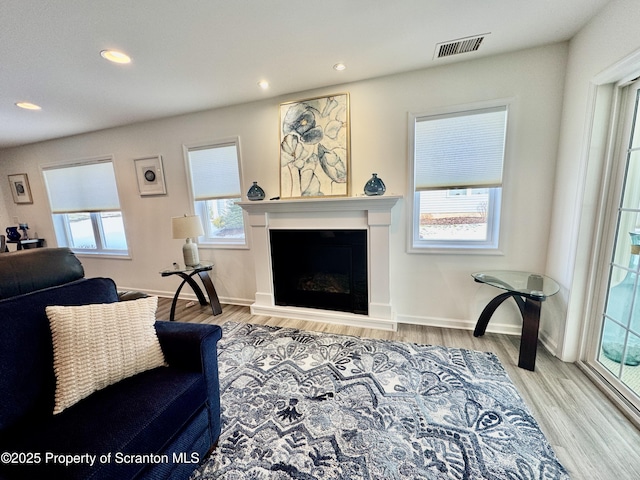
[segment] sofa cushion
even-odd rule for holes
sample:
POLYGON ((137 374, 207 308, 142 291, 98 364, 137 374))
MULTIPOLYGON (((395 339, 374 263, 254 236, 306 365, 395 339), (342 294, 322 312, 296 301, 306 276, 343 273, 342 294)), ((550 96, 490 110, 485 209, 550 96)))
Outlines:
MULTIPOLYGON (((195 418, 200 418, 199 432, 206 430, 207 443, 211 445, 211 439, 207 429, 208 415, 202 415, 206 402, 206 388, 203 376, 199 373, 167 366, 146 371, 98 391, 57 415, 50 416, 48 420, 37 423, 30 422, 16 427, 10 432, 12 451, 42 452, 76 454, 110 455, 109 460, 101 463, 97 459, 92 468, 87 462, 76 462, 67 467, 53 463, 25 466, 7 466, 7 473, 18 478, 63 478, 67 479, 86 478, 96 479, 109 478, 132 478, 150 465, 141 458, 127 456, 137 454, 155 454, 163 452, 169 442, 192 423, 195 418)), ((173 461, 172 455, 167 459, 157 455, 152 462, 173 461)))
POLYGON ((76 306, 46 306, 53 339, 53 361, 56 381, 54 414, 57 414, 94 392, 128 377, 164 364, 164 357, 154 327, 157 304, 157 297, 150 297, 125 302, 76 306))
POLYGON ((0 373, 0 432, 26 417, 34 418, 51 416, 54 404, 55 378, 53 368, 53 354, 51 333, 45 310, 46 305, 78 305, 90 303, 109 303, 118 301, 116 286, 111 279, 101 278, 79 280, 60 287, 54 287, 0 301, 0 373))

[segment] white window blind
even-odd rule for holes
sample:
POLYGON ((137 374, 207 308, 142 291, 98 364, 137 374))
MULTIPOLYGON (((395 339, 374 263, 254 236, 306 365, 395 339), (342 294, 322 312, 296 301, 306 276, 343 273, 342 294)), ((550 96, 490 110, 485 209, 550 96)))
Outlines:
POLYGON ((120 207, 113 164, 110 160, 100 160, 86 163, 74 164, 44 168, 43 172, 52 212, 57 213, 92 212, 107 211, 119 211, 120 207))
POLYGON ((190 165, 193 193, 195 201, 231 198, 241 197, 241 190, 238 169, 238 160, 236 144, 227 145, 188 149, 188 157, 190 165))
POLYGON ((415 126, 415 191, 440 189, 497 187, 501 186, 505 144, 507 110, 506 106, 505 106, 417 118, 415 126))

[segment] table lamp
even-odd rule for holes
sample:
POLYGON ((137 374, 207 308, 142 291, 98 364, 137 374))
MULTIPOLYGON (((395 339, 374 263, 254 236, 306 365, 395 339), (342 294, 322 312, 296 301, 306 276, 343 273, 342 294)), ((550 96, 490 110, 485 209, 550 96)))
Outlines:
POLYGON ((203 228, 200 219, 199 215, 189 215, 191 216, 186 215, 179 217, 172 217, 172 231, 174 239, 180 239, 185 238, 186 242, 182 247, 185 266, 195 266, 200 263, 197 245, 191 241, 193 237, 198 237, 204 234, 203 228))

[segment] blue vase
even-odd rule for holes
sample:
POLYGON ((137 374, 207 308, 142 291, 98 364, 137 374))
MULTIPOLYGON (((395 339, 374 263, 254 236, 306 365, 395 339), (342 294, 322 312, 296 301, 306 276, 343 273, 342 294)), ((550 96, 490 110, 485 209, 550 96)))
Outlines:
POLYGON ((377 177, 377 173, 373 173, 371 180, 367 181, 364 187, 364 192, 367 196, 371 196, 382 195, 385 193, 386 189, 385 185, 381 179, 377 177))
POLYGON ((7 238, 12 241, 17 241, 21 239, 21 234, 17 231, 19 227, 8 227, 6 228, 7 238))
MULTIPOLYGON (((637 331, 640 326, 640 289, 635 287, 640 265, 640 233, 629 232, 631 237, 631 253, 627 273, 623 280, 610 288, 606 311, 607 316, 613 318, 623 325, 629 325, 629 329, 637 331)), ((640 365, 640 343, 635 335, 630 335, 625 343, 625 329, 606 318, 602 335, 602 348, 604 356, 618 363, 622 362, 624 354, 624 364, 632 366, 640 365)))
POLYGON ((259 186, 258 185, 256 181, 254 181, 252 186, 250 188, 247 193, 247 196, 250 201, 256 201, 263 200, 265 197, 265 193, 263 189, 259 186))

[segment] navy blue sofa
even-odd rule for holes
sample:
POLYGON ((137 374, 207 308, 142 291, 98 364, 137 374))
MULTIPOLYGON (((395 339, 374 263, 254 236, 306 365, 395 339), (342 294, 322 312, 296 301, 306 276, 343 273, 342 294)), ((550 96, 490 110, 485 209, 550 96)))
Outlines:
MULTIPOLYGON (((156 321, 156 331, 168 366, 156 368, 133 376, 92 394, 59 414, 53 415, 55 383, 52 340, 45 309, 46 305, 77 305, 118 302, 119 298, 114 281, 106 278, 81 278, 63 284, 13 296, 0 300, 0 454, 0 478, 99 479, 186 479, 214 446, 220 433, 220 415, 217 346, 222 330, 216 325, 156 321)), ((67 249, 48 249, 57 251, 41 257, 61 264, 78 261, 67 249)), ((5 269, 4 256, 12 254, 0 254, 0 277, 11 276, 5 269)), ((20 251, 14 255, 24 255, 44 249, 20 251)), ((52 268, 51 276, 59 276, 59 270, 52 268)), ((32 259, 17 258, 19 264, 32 259)), ((36 274, 25 273, 25 278, 36 274)), ((69 280, 56 278, 55 282, 69 280)))

